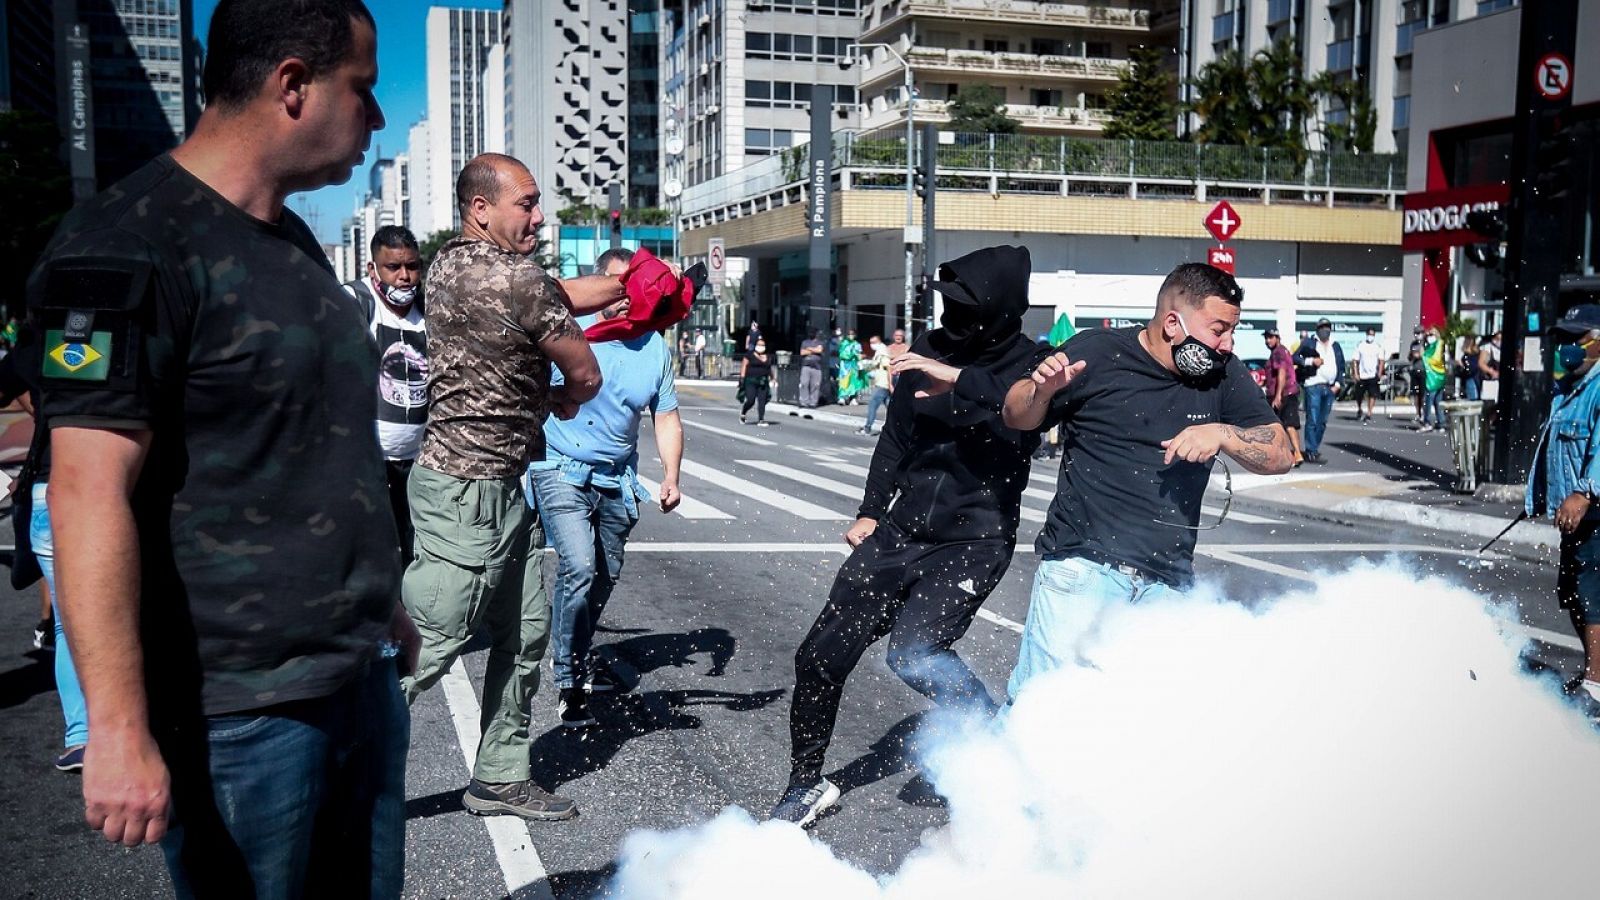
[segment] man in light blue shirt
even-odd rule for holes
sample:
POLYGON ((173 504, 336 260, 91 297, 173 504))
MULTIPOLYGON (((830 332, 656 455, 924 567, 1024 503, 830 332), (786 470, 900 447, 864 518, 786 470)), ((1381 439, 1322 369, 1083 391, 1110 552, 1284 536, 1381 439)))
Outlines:
MULTIPOLYGON (((591 344, 603 377, 600 393, 582 405, 572 419, 549 418, 544 427, 547 448, 544 460, 530 464, 526 481, 530 501, 538 510, 547 538, 558 556, 556 583, 552 596, 551 655, 563 727, 582 727, 595 723, 587 705, 587 692, 612 690, 617 686, 608 673, 591 664, 590 652, 597 623, 622 568, 625 543, 640 514, 639 502, 652 499, 637 477, 639 427, 645 410, 652 413, 657 449, 664 471, 658 504, 664 513, 676 508, 680 499, 678 484, 683 442, 670 350, 660 333, 650 332, 640 337, 591 344)), ((621 277, 633 256, 632 251, 612 248, 595 263, 595 273, 621 277)), ((623 300, 598 314, 607 319, 627 315, 628 300, 623 300)), ((586 328, 594 320, 584 317, 578 323, 586 328)))

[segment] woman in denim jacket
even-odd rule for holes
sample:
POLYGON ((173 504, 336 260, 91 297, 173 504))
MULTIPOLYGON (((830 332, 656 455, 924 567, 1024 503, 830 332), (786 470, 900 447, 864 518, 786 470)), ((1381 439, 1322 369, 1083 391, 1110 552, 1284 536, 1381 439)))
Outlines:
POLYGON ((1600 356, 1600 305, 1579 305, 1569 310, 1550 332, 1555 348, 1555 392, 1549 417, 1541 433, 1526 493, 1525 508, 1529 516, 1552 515, 1561 534, 1557 591, 1562 607, 1567 610, 1584 647, 1585 667, 1582 675, 1567 684, 1569 694, 1577 695, 1581 688, 1591 710, 1600 713, 1600 502, 1600 407, 1600 390, 1595 363, 1600 356))

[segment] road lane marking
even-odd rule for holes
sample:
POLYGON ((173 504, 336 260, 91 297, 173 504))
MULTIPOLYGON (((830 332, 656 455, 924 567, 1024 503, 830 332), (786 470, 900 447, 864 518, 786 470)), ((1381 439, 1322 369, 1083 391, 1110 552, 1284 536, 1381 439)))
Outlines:
MULTIPOLYGON (((1239 553, 1213 546, 1196 548, 1195 552, 1221 562, 1230 563, 1315 585, 1316 579, 1306 572, 1252 558, 1239 553)), ((1582 643, 1574 636, 1518 623, 1505 622, 1505 627, 1531 639, 1540 641, 1547 644, 1581 652, 1583 648, 1582 643)), ((1473 555, 1468 551, 1459 555, 1473 555)))
POLYGON ((783 543, 667 542, 630 541, 627 545, 628 552, 659 553, 814 553, 849 554, 850 548, 841 541, 837 543, 783 543))
MULTIPOLYGON (((514 895, 532 887, 532 896, 546 900, 554 900, 546 870, 532 840, 526 823, 514 814, 481 817, 489 833, 509 894, 514 895)), ((458 657, 443 677, 441 684, 455 730, 469 773, 474 765, 479 745, 481 708, 473 687, 458 657)))
POLYGON ((802 483, 831 493, 853 499, 859 499, 862 495, 863 487, 859 485, 851 485, 764 460, 748 459, 735 459, 738 464, 802 483))
POLYGON ((1020 634, 1023 630, 1023 625, 1009 618, 980 607, 977 612, 977 616, 999 626, 1020 634))
POLYGON ((741 495, 751 500, 771 506, 805 519, 816 521, 849 521, 852 517, 780 493, 755 483, 690 460, 684 460, 681 465, 685 474, 741 495))
MULTIPOLYGON (((819 478, 802 471, 751 460, 737 460, 738 462, 757 468, 767 467, 772 473, 817 486, 825 490, 834 490, 826 484, 840 485, 841 483, 819 478), (781 473, 776 469, 786 469, 781 473)), ((871 471, 866 467, 845 463, 839 463, 828 461, 818 461, 818 466, 849 474, 854 474, 865 478, 871 471)), ((1020 513, 1022 519, 1041 524, 1048 519, 1045 513, 1022 506, 1020 513)), ((851 488, 850 496, 859 496, 862 488, 851 488)), ((1032 496, 1041 493, 1024 490, 1024 496, 1032 496)), ((1053 499, 1053 495, 1045 495, 1046 500, 1053 499)))
MULTIPOLYGON (((680 503, 673 512, 686 519, 701 520, 733 520, 733 516, 701 501, 696 500, 680 493, 680 503)), ((638 480, 659 502, 660 494, 660 484, 640 475, 638 480)))
POLYGON ((682 421, 686 425, 715 434, 759 446, 776 446, 776 442, 721 428, 704 424, 684 417, 682 421))

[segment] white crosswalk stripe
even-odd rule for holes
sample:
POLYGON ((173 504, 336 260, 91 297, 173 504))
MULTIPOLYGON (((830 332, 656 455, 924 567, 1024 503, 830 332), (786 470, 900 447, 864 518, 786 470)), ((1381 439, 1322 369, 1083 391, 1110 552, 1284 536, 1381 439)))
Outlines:
MULTIPOLYGON (((827 490, 834 490, 817 482, 822 481, 842 487, 849 487, 837 482, 819 478, 797 470, 779 466, 768 471, 808 484, 812 484, 827 490), (775 469, 786 469, 786 472, 780 472, 775 469)), ((820 461, 818 466, 866 478, 870 471, 867 467, 853 464, 820 461)), ((1020 509, 1020 515, 1023 520, 1042 524, 1048 517, 1042 512, 1025 506, 1020 509)), ((742 464, 751 465, 758 468, 771 465, 749 460, 738 460, 742 464)), ((1025 490, 1025 496, 1036 496, 1043 492, 1025 490)), ((859 496, 861 491, 860 486, 851 489, 854 495, 859 496)), ((1041 498, 1047 501, 1053 498, 1053 494, 1046 494, 1041 498)), ((835 493, 844 493, 835 489, 835 493)))
MULTIPOLYGON (((686 519, 703 520, 732 520, 734 516, 703 502, 682 494, 679 505, 674 511, 673 515, 679 515, 686 519)), ((639 480, 659 501, 660 491, 660 484, 640 476, 639 480)))
POLYGON ((693 478, 719 487, 750 500, 776 508, 802 518, 815 521, 848 521, 851 517, 799 499, 785 495, 758 484, 691 460, 685 460, 682 464, 683 472, 693 478))
POLYGON ((687 418, 682 418, 683 423, 687 426, 721 436, 759 446, 776 446, 775 442, 743 433, 704 424, 687 418))

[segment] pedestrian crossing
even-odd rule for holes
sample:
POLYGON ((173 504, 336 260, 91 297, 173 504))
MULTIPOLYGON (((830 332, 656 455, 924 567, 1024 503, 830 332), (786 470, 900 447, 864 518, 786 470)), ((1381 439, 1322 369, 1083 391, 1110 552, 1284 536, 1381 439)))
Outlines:
MULTIPOLYGON (((760 457, 756 452, 711 463, 688 458, 683 462, 680 488, 684 497, 673 515, 685 520, 712 523, 750 523, 756 520, 830 522, 853 521, 869 469, 871 447, 843 446, 821 447, 799 446, 788 464, 760 457)), ((1024 489, 1021 517, 1025 523, 1043 524, 1055 493, 1056 471, 1052 468, 1030 473, 1030 486, 1024 489)), ((1280 519, 1233 510, 1228 511, 1227 520, 1244 524, 1284 524, 1280 519)), ((1221 516, 1222 507, 1208 503, 1201 508, 1207 517, 1221 516)), ((641 484, 659 496, 659 482, 641 476, 641 484)), ((709 431, 723 431, 705 426, 698 426, 709 431)), ((763 439, 754 439, 762 444, 773 444, 763 439)))

